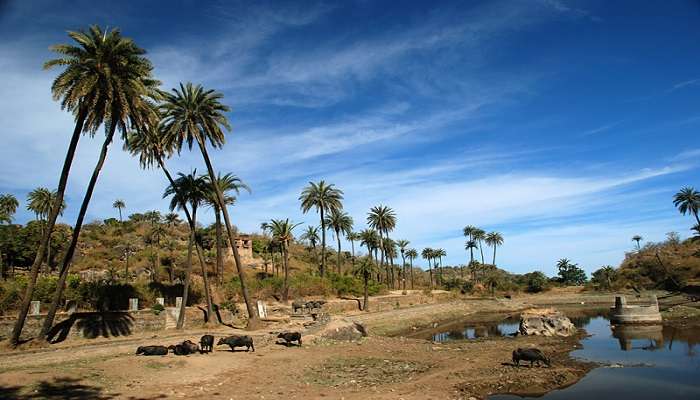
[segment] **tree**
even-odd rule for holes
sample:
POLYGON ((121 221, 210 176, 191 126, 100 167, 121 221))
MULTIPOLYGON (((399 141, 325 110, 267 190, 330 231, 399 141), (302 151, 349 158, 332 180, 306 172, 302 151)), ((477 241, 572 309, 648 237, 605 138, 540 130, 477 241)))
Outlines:
MULTIPOLYGON (((470 239, 466 241, 465 246, 465 250, 469 250, 472 255, 469 265, 469 266, 472 270, 472 278, 475 279, 477 278, 475 271, 473 267, 475 265, 475 261, 473 259, 473 249, 477 248, 477 244, 476 241, 470 239)), ((462 274, 463 276, 463 271, 462 274)))
POLYGON ((350 232, 346 234, 346 237, 349 242, 350 240, 351 246, 351 261, 354 268, 355 265, 355 259, 354 242, 360 240, 358 233, 354 232, 350 232))
POLYGON ((342 209, 343 191, 335 187, 335 184, 327 184, 323 179, 319 183, 309 182, 309 185, 304 188, 299 198, 301 205, 301 209, 305 214, 313 208, 320 214, 321 230, 321 262, 319 270, 320 276, 324 277, 325 265, 326 231, 326 221, 324 215, 333 211, 342 209))
POLYGON ((369 257, 372 257, 372 254, 379 245, 379 239, 377 234, 375 230, 369 229, 365 229, 359 232, 360 246, 364 246, 367 248, 369 257))
POLYGON ((496 251, 497 247, 502 245, 504 241, 502 235, 498 232, 491 232, 486 235, 485 240, 486 244, 493 248, 493 261, 492 263, 495 268, 496 265, 496 251))
POLYGON ((463 228, 463 235, 468 238, 467 243, 472 242, 474 246, 469 246, 465 247, 465 249, 470 251, 470 260, 469 265, 473 264, 474 258, 473 253, 473 249, 476 248, 476 242, 474 242, 474 234, 478 229, 477 227, 470 225, 469 225, 463 228))
MULTIPOLYGON (((189 237, 186 268, 181 307, 179 312, 176 329, 183 329, 192 267, 192 250, 193 246, 196 242, 196 217, 198 208, 207 201, 209 195, 210 187, 203 177, 196 175, 196 169, 189 174, 178 173, 178 178, 174 180, 174 184, 169 185, 163 195, 163 199, 172 196, 169 207, 171 211, 178 209, 184 210, 188 205, 191 212, 192 223, 190 226, 190 233, 189 237)), ((205 295, 207 298, 208 316, 212 316, 211 299, 208 286, 208 281, 206 275, 206 269, 204 263, 200 260, 203 277, 205 284, 205 295)))
POLYGON ((533 271, 535 272, 528 273, 524 275, 527 285, 527 291, 531 293, 537 293, 542 291, 547 288, 548 280, 547 276, 543 272, 537 271, 533 271))
POLYGON ((675 194, 673 202, 681 214, 685 215, 688 213, 694 216, 698 224, 700 224, 700 218, 698 214, 700 210, 700 193, 691 187, 685 187, 675 194))
POLYGON ((14 215, 19 205, 19 203, 15 196, 11 194, 4 194, 0 196, 0 224, 5 223, 11 223, 14 215))
MULTIPOLYGON (((372 207, 367 217, 367 222, 369 226, 377 231, 379 235, 379 249, 381 253, 381 261, 379 265, 379 268, 385 267, 386 273, 386 281, 388 285, 390 281, 389 270, 385 263, 385 257, 383 241, 385 237, 388 238, 388 233, 392 231, 396 225, 396 215, 391 207, 380 205, 378 206, 372 207)), ((391 287, 393 287, 393 282, 391 282, 391 287)))
POLYGON ((181 222, 181 221, 178 214, 172 212, 165 215, 164 220, 167 225, 172 228, 178 226, 181 222))
MULTIPOLYGON (((51 209, 57 197, 57 192, 43 187, 40 187, 35 189, 28 194, 28 200, 27 209, 34 212, 37 221, 40 223, 42 235, 46 228, 46 220, 51 213, 51 209)), ((46 257, 47 273, 51 268, 51 236, 49 236, 49 240, 47 244, 46 257)), ((58 212, 61 216, 66 207, 65 200, 61 205, 58 212)))
POLYGON ((353 224, 353 219, 349 214, 339 209, 333 209, 326 217, 325 224, 331 228, 335 233, 337 244, 337 258, 336 273, 341 274, 341 234, 346 236, 352 232, 353 224))
POLYGON ((576 264, 565 258, 562 258, 557 263, 557 267, 560 280, 563 284, 572 285, 581 285, 585 283, 587 279, 585 272, 576 264))
MULTIPOLYGON (((224 268, 223 263, 221 215, 221 211, 217 199, 217 192, 213 186, 211 178, 205 177, 211 188, 209 197, 207 198, 207 202, 214 211, 215 215, 216 254, 217 265, 216 269, 220 282, 223 283, 223 274, 224 268)), ((218 187, 219 191, 224 195, 224 205, 232 205, 236 202, 236 197, 228 195, 228 192, 234 192, 239 196, 241 190, 245 190, 249 193, 251 193, 250 187, 235 175, 228 173, 223 176, 219 173, 214 182, 218 187)))
POLYGON ((316 248, 317 244, 320 239, 318 233, 318 228, 314 226, 308 225, 304 231, 301 236, 301 239, 309 242, 311 249, 312 249, 313 257, 316 258, 316 248))
POLYGON ((410 270, 411 290, 415 289, 414 288, 414 283, 413 264, 413 260, 418 257, 418 254, 416 249, 411 248, 411 249, 406 250, 406 257, 409 258, 410 264, 410 270))
POLYGON ((368 289, 370 280, 372 275, 376 269, 376 267, 372 259, 371 255, 367 255, 366 257, 362 257, 353 272, 356 275, 361 275, 363 280, 364 295, 362 311, 367 312, 369 311, 369 291, 368 289))
MULTIPOLYGON (((207 140, 215 149, 223 146, 225 139, 222 128, 230 131, 230 126, 225 113, 230 111, 229 107, 221 103, 223 95, 213 90, 206 90, 200 85, 186 84, 180 84, 180 89, 173 88, 171 93, 165 94, 165 100, 160 108, 162 118, 160 127, 165 137, 166 142, 173 143, 175 148, 179 151, 185 142, 191 150, 196 141, 206 165, 209 176, 212 181, 216 180, 214 170, 206 146, 207 140)), ((249 317, 248 324, 248 329, 255 329, 259 324, 259 320, 251 299, 248 293, 243 267, 238 250, 235 245, 235 237, 231 222, 222 192, 215 186, 216 195, 223 215, 228 238, 232 248, 243 297, 249 317)))
POLYGON ((424 248, 421 254, 422 258, 427 260, 428 261, 429 269, 430 287, 432 290, 433 284, 433 277, 432 272, 431 261, 434 257, 434 250, 430 248, 424 248))
POLYGON ((478 246, 481 256, 481 261, 482 265, 486 263, 485 262, 483 250, 482 243, 485 239, 486 235, 485 231, 479 228, 476 228, 472 234, 472 238, 476 243, 478 246))
POLYGON ((122 222, 123 222, 122 215, 122 211, 126 206, 125 201, 120 199, 116 199, 111 207, 118 209, 119 217, 119 221, 122 222))
POLYGON ((640 243, 643 239, 643 237, 639 235, 635 235, 632 237, 632 241, 636 242, 637 248, 637 250, 641 250, 640 243))
POLYGON ((293 229, 302 224, 300 223, 293 223, 288 218, 284 220, 278 219, 272 219, 270 222, 272 236, 281 245, 283 256, 284 282, 283 301, 287 303, 289 289, 288 285, 289 267, 289 244, 294 238, 293 233, 293 229))
POLYGON ((407 247, 411 243, 407 240, 402 239, 396 241, 396 244, 399 248, 402 260, 402 289, 405 295, 406 291, 406 264, 405 260, 407 247))
POLYGON ((394 265, 393 261, 397 256, 396 247, 396 243, 392 239, 387 237, 383 242, 385 255, 388 262, 388 266, 390 273, 390 277, 391 287, 394 287, 395 279, 394 269, 394 265))
POLYGON ((608 266, 604 266, 592 273, 591 281, 598 286, 599 289, 608 290, 612 288, 613 284, 617 277, 617 272, 612 266, 606 265, 608 266))
MULTIPOLYGON (((129 127, 140 131, 157 117, 152 102, 160 98, 159 82, 152 77, 153 66, 145 56, 145 52, 130 39, 122 37, 119 29, 103 32, 98 26, 91 26, 88 32, 68 32, 69 36, 77 42, 79 46, 63 45, 52 46, 62 57, 46 62, 45 68, 60 66, 66 67, 53 82, 52 91, 54 99, 61 99, 62 108, 70 110, 76 117, 76 127, 67 153, 57 191, 55 204, 62 204, 66 183, 80 132, 86 131, 93 135, 104 123, 106 134, 99 156, 86 190, 74 228, 71 242, 64 256, 54 299, 57 304, 60 300, 85 215, 109 147, 118 128, 124 138, 129 127)), ((60 207, 52 207, 47 223, 46 231, 30 273, 30 277, 11 339, 17 345, 34 292, 38 270, 48 245, 60 207)), ((45 323, 53 319, 47 317, 45 323)))

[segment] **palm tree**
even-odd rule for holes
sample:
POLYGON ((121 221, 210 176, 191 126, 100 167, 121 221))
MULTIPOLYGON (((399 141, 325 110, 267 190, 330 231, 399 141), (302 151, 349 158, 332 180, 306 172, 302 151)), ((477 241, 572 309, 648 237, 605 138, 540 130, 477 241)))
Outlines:
POLYGON ((431 261, 434 257, 434 250, 430 248, 424 248, 421 254, 422 258, 427 260, 428 262, 429 268, 430 286, 431 290, 433 286, 433 277, 432 272, 431 261))
POLYGON ((336 273, 341 274, 341 234, 346 236, 352 232, 353 224, 353 219, 349 214, 339 209, 332 209, 330 213, 326 217, 325 224, 334 230, 337 241, 337 258, 336 273))
MULTIPOLYGON (((179 150, 185 142, 191 149, 195 141, 203 156, 211 182, 216 180, 214 170, 206 146, 207 141, 216 148, 222 147, 225 140, 223 128, 230 130, 230 126, 225 115, 231 109, 220 102, 224 95, 213 90, 206 90, 200 85, 195 85, 188 83, 184 85, 180 84, 180 89, 173 88, 171 93, 165 94, 165 100, 160 109, 162 117, 161 128, 167 142, 172 143, 179 150)), ((214 186, 221 211, 223 215, 229 241, 232 249, 243 296, 249 317, 248 326, 252 330, 259 325, 259 320, 246 286, 243 268, 238 250, 235 245, 235 238, 232 225, 223 195, 217 186, 214 186)))
POLYGON ((376 268, 374 263, 370 254, 365 257, 362 257, 353 272, 356 275, 361 275, 363 280, 364 291, 364 295, 362 311, 367 312, 369 311, 369 301, 368 288, 371 277, 376 268))
POLYGON ((170 227, 174 227, 178 225, 181 222, 178 214, 173 212, 166 214, 164 218, 165 223, 170 227))
POLYGON ((376 250, 379 245, 379 239, 376 231, 371 229, 363 229, 359 234, 360 242, 360 246, 364 245, 367 248, 369 257, 372 257, 373 251, 375 252, 375 259, 376 257, 376 250))
POLYGON ((502 245, 504 241, 502 235, 498 232, 493 231, 487 234, 485 238, 485 243, 493 248, 493 261, 492 263, 495 268, 496 266, 496 251, 497 247, 502 245))
MULTIPOLYGON (((396 213, 389 207, 380 205, 372 208, 368 214, 367 221, 369 226, 376 230, 379 235, 379 249, 381 253, 381 261, 379 267, 384 266, 386 271, 386 281, 389 285, 389 272, 388 268, 385 264, 385 255, 384 251, 383 238, 388 237, 388 233, 394 229, 396 224, 396 213)), ((391 284, 393 287, 393 282, 391 284)))
MULTIPOLYGON (((72 238, 62 262, 59 280, 54 300, 60 300, 67 275, 88 206, 110 145, 117 129, 125 136, 128 128, 142 130, 157 117, 152 101, 160 98, 159 82, 152 77, 153 66, 145 56, 145 52, 130 39, 122 37, 118 29, 103 32, 98 26, 91 26, 88 32, 69 32, 69 36, 77 42, 80 46, 64 45, 53 46, 53 50, 63 56, 47 62, 45 68, 60 66, 67 67, 53 82, 52 89, 54 99, 62 99, 62 106, 76 115, 76 125, 63 168, 57 191, 55 204, 62 204, 67 179, 80 132, 85 131, 94 134, 104 123, 106 134, 98 160, 88 185, 74 228, 72 238)), ((52 207, 42 241, 30 273, 30 277, 11 339, 12 344, 18 343, 34 291, 39 267, 48 245, 60 207, 52 207)))
POLYGON ((406 271, 407 273, 405 259, 406 254, 405 253, 410 242, 406 240, 401 239, 396 241, 396 245, 399 247, 402 260, 402 288, 404 293, 406 293, 406 271))
POLYGON ((11 223, 13 215, 15 214, 18 207, 19 203, 15 196, 11 194, 4 194, 0 196, 0 223, 11 223))
POLYGON ((396 245, 395 241, 387 237, 383 242, 385 255, 388 262, 388 266, 390 273, 390 277, 391 287, 394 287, 395 279, 394 266, 393 259, 397 258, 396 245))
POLYGON ((477 244, 481 254, 481 260, 482 264, 485 264, 484 254, 483 251, 482 242, 484 241, 486 233, 485 231, 479 228, 478 228, 473 232, 472 237, 473 239, 477 244))
POLYGON ((445 250, 441 248, 439 249, 435 249, 434 253, 434 257, 438 259, 439 263, 439 267, 438 272, 439 270, 439 277, 442 285, 443 281, 443 274, 442 257, 446 257, 447 255, 445 250))
POLYGON ((284 264, 283 268, 284 270, 284 282, 283 301, 288 302, 288 294, 289 256, 289 244, 292 239, 293 241, 293 229, 302 224, 300 223, 292 223, 288 218, 284 220, 278 219, 272 219, 270 223, 272 235, 277 242, 281 244, 284 264))
MULTIPOLYGON (((39 187, 28 193, 28 200, 27 209, 34 212, 37 222, 40 224, 42 235, 45 229, 46 221, 51 212, 51 209, 57 197, 56 191, 51 191, 48 189, 43 187, 39 187)), ((51 236, 49 240, 46 253, 46 264, 47 268, 46 272, 48 273, 51 268, 50 262, 51 258, 50 252, 51 248, 50 244, 51 236)), ((59 215, 62 215, 66 207, 65 200, 59 209, 59 215)))
MULTIPOLYGON (((217 267, 216 272, 221 284, 223 282, 223 273, 224 269, 223 262, 222 239, 221 214, 220 208, 218 204, 216 190, 212 187, 210 191, 210 195, 206 202, 213 208, 215 215, 216 251, 217 267)), ((226 194, 232 191, 239 195, 241 190, 245 190, 251 193, 250 187, 235 175, 228 173, 222 176, 220 172, 215 181, 218 188, 224 196, 224 204, 231 205, 235 204, 236 197, 226 194)), ((204 177, 211 186, 211 179, 204 177)))
POLYGON ((118 209, 120 223, 123 222, 122 215, 122 211, 126 206, 125 201, 120 199, 116 199, 111 207, 118 209))
POLYGON ((683 187, 679 192, 674 195, 673 203, 679 210, 683 215, 689 213, 694 216, 698 224, 700 224, 700 218, 698 214, 700 210, 700 192, 696 191, 691 187, 683 187))
POLYGON ((465 246, 465 250, 469 250, 471 255, 471 258, 470 262, 469 267, 472 268, 472 278, 475 278, 475 274, 473 271, 474 260, 473 259, 473 249, 477 248, 477 244, 475 240, 470 239, 466 241, 465 246))
POLYGON ((306 229, 301 236, 301 239, 309 242, 312 252, 314 259, 316 256, 316 245, 320 239, 318 233, 318 228, 314 226, 308 225, 306 229))
POLYGON ((637 250, 641 250, 640 243, 643 239, 643 237, 639 235, 635 235, 632 237, 632 241, 636 242, 637 248, 637 250))
POLYGON ((343 191, 335 187, 335 184, 327 184, 322 179, 319 183, 309 182, 309 185, 304 188, 299 198, 303 213, 306 213, 313 208, 320 214, 321 228, 321 263, 319 271, 321 277, 324 277, 325 265, 326 229, 326 224, 324 214, 329 213, 333 211, 342 209, 343 191))
MULTIPOLYGON (((478 229, 477 227, 470 225, 469 225, 463 228, 463 235, 468 238, 468 242, 470 242, 474 240, 474 234, 478 229)), ((470 246, 465 248, 465 249, 470 251, 470 260, 469 265, 470 265, 474 262, 473 249, 477 246, 470 246)))
MULTIPOLYGON (((207 201, 209 195, 210 185, 200 176, 196 176, 196 169, 189 174, 178 173, 178 177, 173 183, 167 187, 162 198, 172 196, 169 207, 171 211, 178 209, 185 210, 189 204, 192 222, 190 226, 186 269, 182 300, 177 322, 177 329, 182 329, 184 325, 184 320, 189 288, 192 266, 192 250, 193 246, 196 242, 196 217, 198 208, 207 201)), ((213 315, 206 271, 204 263, 200 261, 203 277, 205 284, 205 295, 207 298, 208 316, 213 315)))
POLYGON ((406 250, 406 257, 409 258, 410 262, 410 272, 411 286, 411 290, 415 289, 414 288, 414 284, 413 265, 413 260, 418 257, 418 254, 416 249, 411 248, 411 249, 406 250))
POLYGON ((358 233, 354 232, 350 232, 346 234, 346 238, 351 244, 351 259, 352 265, 354 268, 355 264, 355 259, 354 242, 358 240, 360 240, 358 233))

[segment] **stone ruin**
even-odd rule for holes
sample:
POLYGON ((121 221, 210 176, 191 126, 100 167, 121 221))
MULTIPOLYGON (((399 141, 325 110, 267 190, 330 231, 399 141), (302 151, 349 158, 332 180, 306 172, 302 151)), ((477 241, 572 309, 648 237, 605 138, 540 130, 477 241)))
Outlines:
POLYGON ((533 309, 524 311, 521 316, 518 334, 523 335, 548 336, 570 336, 576 333, 576 328, 566 316, 562 313, 553 309, 533 309))

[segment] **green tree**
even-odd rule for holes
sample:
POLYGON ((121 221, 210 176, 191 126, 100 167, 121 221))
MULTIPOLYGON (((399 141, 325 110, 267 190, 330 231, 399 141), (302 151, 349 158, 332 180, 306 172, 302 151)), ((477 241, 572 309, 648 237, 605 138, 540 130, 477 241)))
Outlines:
POLYGON ((359 232, 360 242, 360 246, 364 246, 367 248, 369 257, 372 257, 373 251, 375 254, 376 259, 376 250, 379 245, 379 238, 376 231, 372 229, 365 229, 359 232))
POLYGON ((277 242, 281 244, 283 256, 284 282, 283 297, 283 301, 287 303, 289 288, 288 284, 289 270, 289 244, 294 239, 293 230, 302 223, 293 223, 288 218, 284 220, 278 219, 272 219, 270 222, 272 236, 277 242))
MULTIPOLYGON (((187 256, 185 278, 181 305, 176 326, 178 330, 183 328, 192 268, 192 252, 193 246, 196 242, 196 217, 198 208, 207 201, 210 188, 208 183, 200 176, 196 176, 196 169, 189 174, 178 173, 178 178, 174 180, 174 184, 169 185, 163 194, 163 198, 171 197, 171 199, 169 207, 171 211, 178 209, 184 210, 188 205, 191 212, 192 223, 190 226, 190 231, 187 256)), ((205 264, 200 260, 203 277, 205 284, 205 295, 207 299, 208 316, 212 317, 211 299, 207 281, 205 264)))
MULTIPOLYGON (((200 85, 187 84, 180 84, 180 90, 175 88, 169 93, 165 95, 165 99, 160 108, 162 117, 161 128, 167 142, 173 143, 178 150, 186 143, 190 149, 196 141, 204 160, 211 182, 216 180, 214 170, 207 149, 206 142, 210 143, 215 149, 223 146, 225 138, 223 129, 230 130, 230 126, 225 113, 231 111, 229 107, 221 103, 222 94, 213 90, 206 90, 200 85)), ((232 249, 243 296, 249 317, 248 328, 255 329, 259 324, 259 319, 247 290, 243 268, 238 250, 235 245, 235 235, 223 195, 217 186, 214 186, 224 221, 229 241, 232 249)))
POLYGON ((334 231, 337 242, 337 256, 336 273, 341 275, 341 236, 347 237, 348 234, 352 232, 353 224, 353 219, 349 214, 339 209, 333 209, 326 217, 325 224, 334 231))
POLYGON ((473 233, 471 238, 475 241, 478 246, 480 252, 481 258, 481 263, 485 265, 485 260, 483 251, 483 247, 482 245, 486 237, 486 232, 480 228, 476 228, 473 233))
MULTIPOLYGON (((79 46, 59 45, 53 47, 62 57, 46 62, 45 68, 60 66, 66 67, 53 82, 52 91, 55 99, 62 99, 62 106, 76 115, 76 128, 66 158, 57 191, 55 204, 62 204, 67 179, 80 132, 84 130, 93 134, 104 124, 106 136, 83 199, 74 228, 71 242, 62 261, 58 284, 54 299, 57 304, 60 300, 86 212, 110 145, 117 130, 125 137, 128 128, 142 130, 157 117, 152 102, 160 98, 159 82, 152 77, 153 66, 145 56, 145 52, 130 39, 122 37, 119 30, 104 31, 93 25, 88 32, 69 32, 69 36, 77 42, 79 46)), ((11 339, 12 344, 18 343, 35 287, 39 267, 48 245, 60 207, 52 207, 48 220, 45 234, 30 273, 30 277, 11 339)), ((44 320, 52 323, 52 317, 44 320)))
POLYGON ((351 246, 351 259, 352 265, 354 268, 355 264, 355 257, 354 242, 357 241, 361 240, 357 232, 355 232, 351 231, 346 234, 346 237, 349 242, 350 240, 351 246))
POLYGON ((637 248, 637 250, 641 250, 640 243, 643 239, 643 237, 639 235, 635 235, 632 237, 632 241, 636 242, 637 248))
POLYGON ((322 179, 319 183, 309 182, 309 185, 304 188, 299 198, 303 213, 306 213, 313 208, 320 214, 321 232, 321 263, 319 271, 321 277, 324 277, 326 254, 325 256, 326 240, 326 223, 325 214, 342 209, 343 191, 335 187, 335 184, 327 184, 322 179))
POLYGON ((475 232, 477 232, 479 228, 476 227, 471 225, 469 225, 463 228, 463 235, 468 238, 466 243, 472 242, 474 246, 469 246, 465 247, 465 249, 470 251, 470 258, 469 265, 473 264, 474 258, 473 253, 473 249, 476 248, 476 243, 474 240, 474 236, 475 232))
POLYGON ((592 273, 592 277, 591 281, 600 289, 606 290, 610 290, 613 286, 613 282, 617 279, 617 271, 611 266, 607 265, 600 268, 592 273))
POLYGON ((414 281, 413 264, 413 260, 417 258, 418 254, 416 249, 411 248, 411 249, 406 250, 406 257, 409 258, 410 266, 410 270, 411 290, 415 289, 414 288, 414 281))
POLYGON ((407 247, 411 243, 407 240, 401 239, 396 241, 396 244, 399 248, 402 260, 402 288, 404 295, 406 292, 406 285, 407 273, 406 264, 405 260, 407 247))
POLYGON ((433 287, 433 278, 431 262, 433 260, 434 256, 434 250, 430 248, 424 248, 421 254, 422 258, 428 261, 429 270, 430 286, 431 290, 433 287))
POLYGON ((19 203, 15 196, 11 194, 4 194, 0 196, 0 224, 5 223, 11 223, 14 215, 19 205, 19 203))
POLYGON ((486 244, 493 248, 493 260, 492 264, 495 268, 496 264, 496 249, 503 244, 504 240, 502 236, 499 232, 491 232, 486 235, 485 240, 486 244))
MULTIPOLYGON (((34 212, 35 216, 41 227, 42 237, 47 225, 46 220, 49 216, 54 203, 57 198, 57 192, 43 187, 40 187, 35 189, 28 194, 27 209, 34 212)), ((52 269, 51 264, 51 235, 49 235, 49 239, 46 251, 46 260, 47 272, 52 269)), ((65 200, 58 211, 59 215, 62 215, 66 207, 65 200)))
MULTIPOLYGON (((477 248, 478 246, 475 240, 470 239, 466 241, 465 246, 465 250, 469 250, 471 255, 470 260, 469 267, 471 268, 472 272, 472 279, 476 280, 477 278, 475 269, 472 267, 479 262, 475 262, 473 258, 473 249, 477 248)), ((461 274, 463 277, 463 268, 461 274)))
MULTIPOLYGON (((221 284, 223 284, 223 274, 224 270, 223 255, 223 240, 221 218, 221 210, 218 204, 217 197, 217 190, 212 186, 207 202, 214 210, 215 218, 216 248, 216 264, 217 276, 221 284)), ((241 190, 245 190, 249 193, 251 193, 250 187, 234 174, 228 173, 222 176, 220 172, 216 178, 215 182, 219 190, 224 195, 224 205, 233 205, 237 198, 228 194, 230 192, 234 192, 238 195, 240 195, 241 190)), ((210 185, 212 184, 211 178, 205 177, 210 185)))
POLYGON ((700 224, 700 218, 698 214, 700 210, 700 193, 691 187, 685 187, 675 194, 673 202, 681 214, 685 215, 688 213, 694 216, 698 224, 700 224))
POLYGON ((301 239, 309 242, 312 252, 314 259, 316 258, 316 247, 319 240, 320 240, 317 227, 309 225, 304 231, 301 236, 301 239))
POLYGON ((355 275, 359 275, 362 277, 363 281, 364 294, 362 311, 369 312, 369 282, 373 274, 376 270, 376 267, 372 259, 371 255, 367 255, 367 256, 360 259, 353 272, 355 275))
POLYGON ((379 265, 380 270, 384 266, 386 273, 386 283, 393 287, 393 282, 390 283, 390 278, 388 266, 385 265, 384 238, 388 238, 388 234, 396 227, 396 215, 393 209, 387 206, 380 205, 378 206, 372 207, 367 217, 367 222, 369 226, 377 231, 379 235, 379 249, 381 253, 381 261, 379 265))
POLYGON ((529 273, 525 274, 524 277, 526 281, 527 287, 527 291, 531 293, 537 293, 542 291, 546 289, 548 284, 548 277, 542 272, 536 271, 529 273))
POLYGON ((124 200, 118 199, 113 202, 113 203, 112 207, 117 209, 118 211, 119 217, 119 221, 123 223, 122 214, 122 210, 126 208, 126 205, 124 200))
POLYGON ((438 261, 437 265, 439 265, 439 269, 437 269, 439 274, 440 283, 442 284, 443 282, 443 274, 442 257, 446 257, 447 255, 446 251, 444 249, 440 248, 439 249, 435 249, 433 255, 435 259, 436 257, 438 261))
POLYGON ((557 265, 558 273, 560 281, 564 284, 571 285, 581 285, 585 283, 587 279, 585 272, 576 264, 565 258, 558 260, 557 265))

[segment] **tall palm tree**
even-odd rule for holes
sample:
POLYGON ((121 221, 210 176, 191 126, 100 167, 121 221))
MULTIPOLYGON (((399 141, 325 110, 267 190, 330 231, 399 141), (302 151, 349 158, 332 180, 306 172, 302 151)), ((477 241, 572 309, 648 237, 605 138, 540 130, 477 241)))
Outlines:
POLYGON ((122 215, 122 211, 126 206, 125 201, 120 199, 118 199, 114 201, 112 207, 118 209, 120 223, 123 222, 122 215))
POLYGON ((433 286, 433 279, 431 261, 434 257, 434 250, 430 248, 424 248, 421 253, 422 258, 428 261, 429 269, 430 287, 432 290, 433 286))
POLYGON ((406 288, 406 283, 407 273, 405 260, 407 247, 411 243, 407 240, 401 239, 396 241, 396 244, 399 248, 402 260, 402 288, 405 294, 406 288))
MULTIPOLYGON (((470 269, 471 268, 475 265, 475 263, 473 259, 473 250, 478 247, 478 246, 475 240, 470 239, 466 241, 465 246, 465 250, 469 250, 471 255, 471 259, 469 265, 470 269)), ((478 264, 478 260, 476 263, 478 264)), ((475 278, 475 274, 471 274, 474 275, 475 278)))
POLYGON ((372 257, 373 252, 375 252, 375 259, 376 257, 376 250, 379 245, 379 239, 376 231, 372 229, 363 229, 359 234, 360 242, 360 246, 364 245, 367 248, 369 257, 372 257))
POLYGON ((337 258, 336 273, 341 274, 341 234, 346 236, 352 232, 353 225, 353 221, 352 217, 341 209, 333 209, 326 217, 325 224, 334 230, 337 241, 337 258))
POLYGON ((412 248, 407 250, 406 251, 406 257, 409 258, 410 264, 410 270, 411 290, 415 289, 414 288, 414 283, 413 264, 413 260, 418 257, 418 254, 416 249, 412 248))
POLYGON ((355 259, 354 242, 360 240, 359 236, 357 232, 352 231, 346 234, 346 236, 347 240, 350 241, 351 245, 351 259, 352 265, 354 268, 355 264, 355 259))
POLYGON ((16 212, 19 205, 17 198, 11 194, 4 194, 0 196, 0 223, 11 223, 13 216, 16 212))
POLYGON ((312 250, 313 257, 316 257, 316 245, 320 239, 318 233, 318 228, 314 226, 308 225, 301 236, 301 239, 309 242, 312 250))
MULTIPOLYGON (((222 245, 223 247, 221 220, 221 211, 218 204, 216 190, 212 187, 210 191, 210 195, 206 202, 213 208, 215 215, 216 249, 217 268, 216 266, 217 273, 220 283, 223 283, 223 272, 224 270, 222 245)), ((238 196, 241 190, 245 190, 251 193, 250 187, 235 175, 228 173, 222 176, 220 172, 214 182, 224 196, 224 205, 232 205, 236 202, 236 197, 228 195, 228 192, 235 192, 238 196)), ((212 180, 205 176, 206 181, 211 185, 212 180)))
POLYGON ((379 235, 379 249, 381 253, 381 261, 379 267, 385 267, 386 273, 386 283, 389 284, 389 270, 385 263, 385 257, 383 241, 386 236, 388 239, 388 233, 394 229, 396 224, 396 215, 391 207, 380 205, 378 206, 372 207, 367 217, 368 225, 377 231, 379 235))
POLYGON ((484 252, 483 251, 482 243, 485 239, 486 233, 485 231, 479 228, 477 228, 473 233, 472 237, 473 239, 477 244, 480 251, 481 257, 481 261, 482 265, 485 264, 484 252))
MULTIPOLYGON (((88 32, 69 32, 69 36, 77 42, 79 46, 61 45, 52 47, 63 57, 46 62, 45 68, 60 66, 66 67, 53 82, 52 91, 55 99, 62 99, 62 106, 76 115, 76 125, 59 182, 55 204, 62 204, 67 179, 80 132, 86 131, 93 135, 104 123, 106 136, 83 199, 71 240, 63 259, 57 289, 53 298, 60 300, 85 215, 110 145, 117 130, 125 137, 128 128, 142 130, 157 117, 152 101, 160 99, 159 82, 152 77, 153 66, 145 56, 145 50, 141 49, 130 39, 122 37, 119 30, 103 31, 98 26, 91 26, 88 32)), ((30 273, 30 277, 11 339, 12 344, 18 343, 33 294, 40 264, 46 250, 60 207, 52 207, 43 239, 30 273)))
MULTIPOLYGON (((473 241, 474 239, 474 234, 479 228, 476 227, 471 225, 469 225, 463 228, 463 235, 468 238, 468 242, 473 241)), ((465 249, 470 251, 470 260, 469 265, 470 265, 474 262, 473 250, 476 246, 470 246, 465 249)))
POLYGON ((493 260, 492 265, 496 268, 496 249, 503 244, 504 240, 502 235, 498 232, 489 232, 485 237, 485 243, 493 248, 493 260))
POLYGON ((353 273, 356 275, 361 275, 363 280, 364 294, 363 304, 362 311, 367 312, 369 311, 369 297, 368 292, 369 282, 376 267, 372 259, 371 253, 366 256, 367 257, 362 257, 356 267, 354 268, 353 273))
POLYGON ((631 240, 635 242, 636 242, 637 248, 637 250, 641 250, 640 243, 643 239, 644 238, 640 235, 634 235, 631 240))
MULTIPOLYGON (((188 174, 178 173, 178 177, 173 183, 167 187, 162 198, 172 196, 169 207, 171 211, 176 209, 185 210, 188 205, 191 212, 192 223, 190 226, 186 269, 182 300, 177 322, 177 329, 182 329, 184 325, 184 320, 192 268, 192 252, 193 246, 196 242, 196 217, 198 208, 207 201, 209 195, 210 185, 200 176, 196 176, 196 170, 188 174)), ((203 277, 205 284, 205 295, 207 298, 208 316, 212 316, 212 308, 205 265, 200 261, 203 277)))
POLYGON ((441 284, 443 283, 443 274, 442 257, 446 257, 447 255, 446 251, 444 249, 440 248, 439 249, 435 249, 434 253, 434 257, 438 259, 439 267, 438 272, 439 270, 439 276, 441 284))
MULTIPOLYGON (((196 142, 204 159, 211 182, 216 180, 214 169, 211 162, 206 145, 207 140, 215 149, 223 146, 225 140, 223 128, 230 131, 230 126, 225 113, 230 111, 229 107, 221 103, 223 95, 213 90, 206 90, 200 85, 187 84, 180 84, 180 89, 174 88, 171 93, 167 93, 160 109, 162 117, 161 126, 166 142, 173 143, 174 147, 179 151, 186 142, 190 150, 196 142)), ((228 211, 225 202, 223 193, 219 190, 218 186, 214 186, 221 211, 223 215, 229 241, 232 249, 243 296, 249 317, 248 326, 251 330, 258 327, 259 320, 248 292, 243 269, 238 250, 235 244, 235 237, 228 211)))
POLYGON ((700 224, 700 218, 698 214, 700 211, 700 192, 695 190, 691 187, 683 187, 679 192, 674 195, 673 203, 679 210, 683 215, 689 213, 694 216, 698 224, 700 224))
MULTIPOLYGON (((51 213, 51 209, 57 198, 57 192, 43 187, 39 187, 28 193, 27 209, 34 212, 37 222, 40 224, 42 235, 46 227, 46 220, 51 213)), ((50 247, 51 236, 49 240, 46 253, 46 272, 48 273, 51 268, 50 262, 51 260, 50 247)), ((64 200, 59 209, 59 215, 62 215, 66 207, 65 201, 64 200)))
POLYGON ((272 219, 270 223, 272 235, 277 242, 281 244, 283 256, 284 282, 283 301, 287 302, 288 298, 289 254, 289 244, 294 238, 293 233, 293 229, 302 224, 300 223, 293 223, 288 218, 284 220, 278 219, 272 219))
POLYGON ((342 209, 343 191, 335 187, 335 184, 328 184, 323 180, 317 183, 311 182, 303 190, 299 198, 303 213, 306 213, 313 208, 320 214, 321 230, 321 262, 319 270, 320 276, 324 277, 325 265, 326 231, 326 223, 324 215, 333 211, 342 209))
POLYGON ((394 259, 397 258, 396 244, 393 239, 387 237, 383 242, 385 255, 388 262, 388 267, 389 267, 391 287, 395 287, 394 284, 395 284, 394 259))

